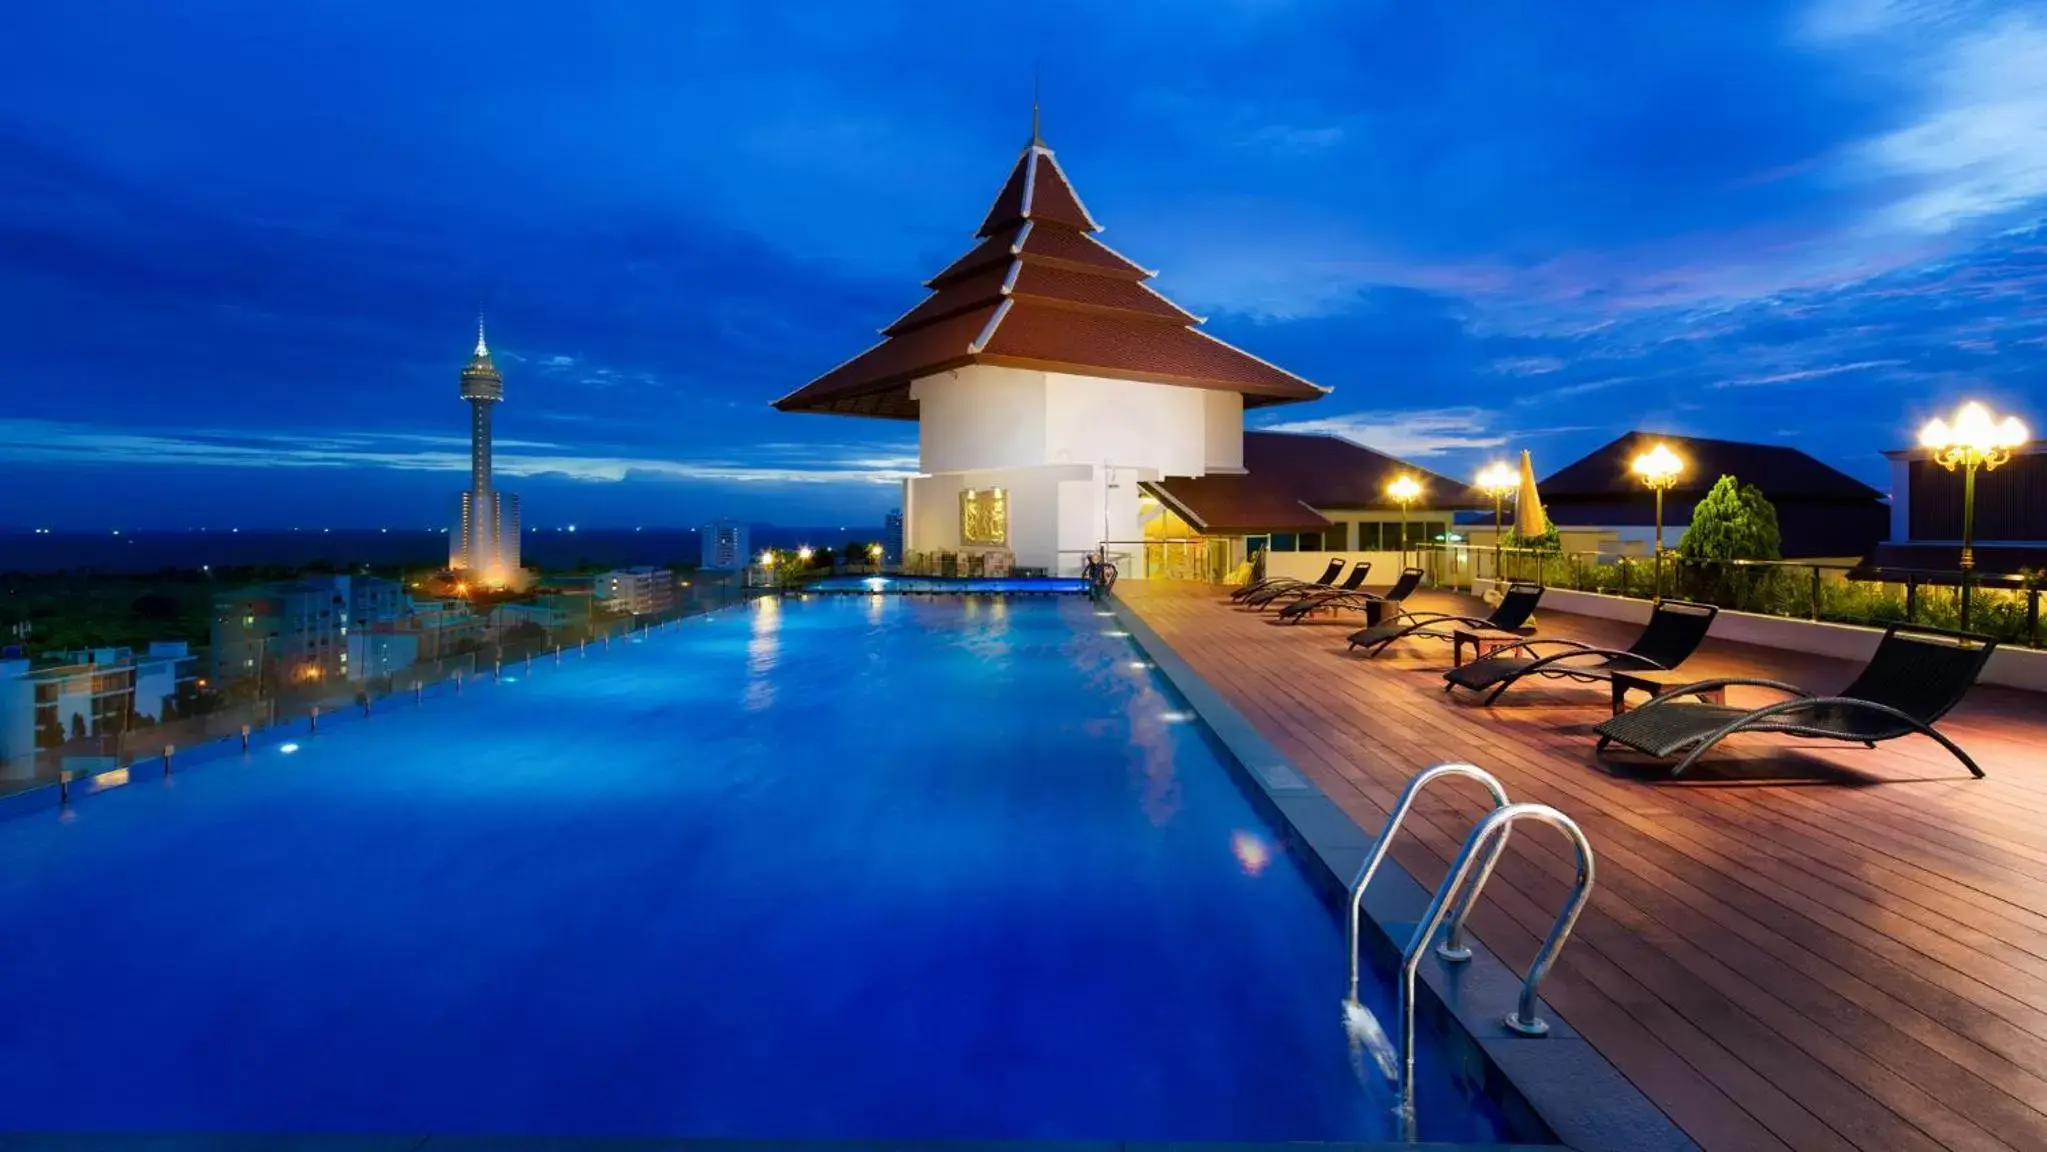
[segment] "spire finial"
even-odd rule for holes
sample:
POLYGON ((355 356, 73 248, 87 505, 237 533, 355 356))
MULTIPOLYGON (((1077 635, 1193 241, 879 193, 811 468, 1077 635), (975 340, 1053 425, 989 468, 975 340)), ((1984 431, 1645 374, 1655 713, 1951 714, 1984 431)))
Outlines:
POLYGON ((477 321, 477 342, 473 354, 480 357, 489 355, 485 337, 484 320, 483 313, 479 311, 477 321))
POLYGON ((1042 146, 1043 142, 1040 133, 1040 93, 1041 79, 1037 69, 1034 64, 1031 146, 1042 146))

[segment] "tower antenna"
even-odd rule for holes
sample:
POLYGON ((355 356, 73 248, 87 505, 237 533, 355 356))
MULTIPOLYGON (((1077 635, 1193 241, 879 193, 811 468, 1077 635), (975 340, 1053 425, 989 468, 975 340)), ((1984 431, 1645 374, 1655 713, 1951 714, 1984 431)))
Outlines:
POLYGON ((1031 145, 1036 146, 1042 146, 1042 141, 1040 133, 1040 100, 1041 78, 1039 66, 1034 62, 1033 79, 1033 91, 1031 145))

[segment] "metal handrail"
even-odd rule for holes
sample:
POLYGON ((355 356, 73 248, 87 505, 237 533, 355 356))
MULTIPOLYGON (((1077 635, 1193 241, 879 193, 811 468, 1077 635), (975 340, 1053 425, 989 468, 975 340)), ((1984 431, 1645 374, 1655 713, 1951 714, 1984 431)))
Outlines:
MULTIPOLYGON (((1421 790, 1432 781, 1448 776, 1460 776, 1477 780, 1489 791, 1495 811, 1511 804, 1502 783, 1490 773, 1468 763, 1443 763, 1425 770, 1413 777, 1402 791, 1370 853, 1350 887, 1348 907, 1349 977, 1349 1003, 1357 1004, 1359 980, 1359 954, 1358 927, 1363 894, 1388 853, 1393 838, 1421 790)), ((1454 961, 1468 960, 1471 954, 1462 937, 1465 907, 1452 922, 1452 931, 1437 951, 1444 959, 1454 961)), ((1504 848, 1507 836, 1501 835, 1493 845, 1480 877, 1480 886, 1504 848)))
POLYGON ((1514 822, 1532 818, 1559 828, 1571 838, 1576 852, 1577 874, 1572 893, 1528 969, 1516 1010, 1505 1017, 1504 1024, 1524 1036, 1546 1035, 1549 1025, 1536 1014, 1539 985, 1569 937, 1593 890, 1595 861, 1589 842, 1575 822, 1556 809, 1542 804, 1520 803, 1494 809, 1473 829, 1404 952, 1400 1001, 1401 1029, 1400 1099, 1403 1113, 1413 1116, 1415 983, 1422 950, 1454 909, 1459 921, 1477 899, 1498 854, 1493 842, 1503 839, 1514 822))

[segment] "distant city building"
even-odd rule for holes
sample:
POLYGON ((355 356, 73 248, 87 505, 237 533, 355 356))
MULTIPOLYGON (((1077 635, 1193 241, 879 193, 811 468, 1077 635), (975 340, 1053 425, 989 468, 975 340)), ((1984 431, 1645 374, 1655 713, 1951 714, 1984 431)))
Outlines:
POLYGON ((900 508, 891 510, 886 516, 884 523, 884 536, 882 542, 886 558, 892 560, 900 560, 904 549, 903 533, 903 514, 900 508))
POLYGON ((599 606, 614 612, 636 615, 654 614, 671 610, 675 605, 677 583, 667 568, 643 566, 610 571, 601 574, 594 580, 594 591, 599 606))
POLYGON ((50 654, 40 668, 25 658, 0 659, 0 777, 20 778, 32 775, 37 746, 53 747, 72 738, 112 736, 126 732, 139 717, 158 722, 169 718, 174 701, 186 696, 197 682, 194 662, 184 642, 153 642, 144 653, 127 648, 106 648, 50 654))
POLYGON ((523 581, 520 560, 520 519, 517 496, 494 487, 492 457, 492 407, 503 399, 503 377, 490 358, 480 319, 477 340, 471 359, 461 372, 460 396, 471 405, 471 486, 460 495, 456 524, 451 534, 449 568, 469 574, 471 579, 490 587, 517 586, 523 581))
POLYGON ((241 588, 215 596, 211 625, 211 676, 220 682, 245 677, 291 682, 338 678, 353 679, 390 670, 388 652, 380 657, 381 668, 364 669, 365 647, 359 636, 367 629, 404 618, 410 604, 399 582, 372 576, 326 575, 241 588))
POLYGON ((702 529, 702 548, 701 567, 708 570, 734 571, 746 568, 750 562, 750 535, 747 526, 737 521, 720 520, 702 529))

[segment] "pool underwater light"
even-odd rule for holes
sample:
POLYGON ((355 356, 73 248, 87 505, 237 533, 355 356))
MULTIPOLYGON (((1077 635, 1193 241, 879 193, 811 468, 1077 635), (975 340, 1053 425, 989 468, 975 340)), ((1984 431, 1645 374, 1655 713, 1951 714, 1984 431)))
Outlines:
POLYGON ((281 744, 279 750, 283 753, 289 754, 298 751, 300 747, 296 742, 281 744))

